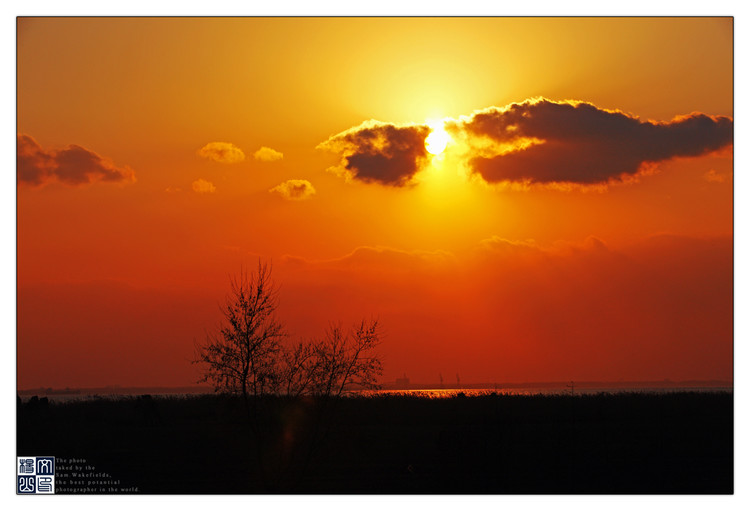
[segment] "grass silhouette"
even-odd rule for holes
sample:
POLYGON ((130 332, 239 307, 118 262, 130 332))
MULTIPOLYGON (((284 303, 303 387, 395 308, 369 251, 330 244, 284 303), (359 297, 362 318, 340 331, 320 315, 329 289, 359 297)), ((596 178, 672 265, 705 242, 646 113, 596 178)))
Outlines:
POLYGON ((265 444, 257 447, 248 433, 241 399, 227 396, 103 399, 32 406, 18 405, 18 456, 53 455, 59 458, 80 458, 144 493, 193 494, 297 493, 356 494, 369 493, 592 494, 725 494, 733 492, 733 393, 678 392, 661 394, 637 393, 521 396, 492 394, 435 399, 402 395, 338 398, 334 403, 307 398, 268 397, 261 404, 265 444), (261 463, 252 453, 263 452, 261 463))

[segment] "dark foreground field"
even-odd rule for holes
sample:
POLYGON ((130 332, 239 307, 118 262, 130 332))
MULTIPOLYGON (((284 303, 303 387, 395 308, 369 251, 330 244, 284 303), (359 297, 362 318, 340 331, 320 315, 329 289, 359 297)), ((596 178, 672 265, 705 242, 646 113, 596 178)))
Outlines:
POLYGON ((494 395, 437 399, 402 396, 344 399, 326 402, 275 399, 259 403, 258 421, 250 421, 242 400, 215 396, 176 399, 139 398, 42 405, 19 405, 17 450, 19 456, 56 456, 59 491, 136 491, 143 493, 483 493, 500 494, 575 493, 733 493, 733 397, 731 393, 676 393, 579 396, 516 396, 494 395))

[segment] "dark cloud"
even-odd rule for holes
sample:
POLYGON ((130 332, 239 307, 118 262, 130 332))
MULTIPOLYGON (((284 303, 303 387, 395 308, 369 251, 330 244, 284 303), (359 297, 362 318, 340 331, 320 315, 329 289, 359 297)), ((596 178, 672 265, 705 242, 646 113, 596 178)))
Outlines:
POLYGON ((17 135, 17 174, 19 182, 34 185, 39 185, 48 178, 55 166, 53 159, 50 155, 43 151, 40 146, 36 143, 32 137, 25 135, 17 135))
POLYGON ((402 126, 374 121, 369 121, 359 126, 333 136, 317 147, 330 150, 342 154, 341 167, 347 178, 393 186, 403 186, 408 184, 416 173, 420 170, 428 154, 425 147, 425 139, 430 132, 429 125, 406 125, 402 126))
POLYGON ((501 109, 494 107, 476 113, 467 119, 451 123, 448 128, 455 134, 463 132, 477 155, 469 160, 473 171, 489 182, 513 182, 549 184, 556 183, 569 183, 589 185, 620 181, 639 172, 644 165, 678 157, 698 156, 730 145, 733 141, 733 120, 726 117, 714 117, 699 113, 678 117, 668 122, 643 121, 621 112, 605 110, 584 102, 558 102, 542 99, 513 104, 501 109), (487 154, 487 148, 492 146, 495 154, 487 154))
POLYGON ((55 179, 61 182, 71 185, 86 184, 99 181, 108 182, 135 182, 134 172, 128 167, 118 167, 95 153, 77 145, 71 145, 61 150, 44 150, 31 136, 19 134, 17 138, 17 169, 18 183, 35 186, 41 185, 55 179))

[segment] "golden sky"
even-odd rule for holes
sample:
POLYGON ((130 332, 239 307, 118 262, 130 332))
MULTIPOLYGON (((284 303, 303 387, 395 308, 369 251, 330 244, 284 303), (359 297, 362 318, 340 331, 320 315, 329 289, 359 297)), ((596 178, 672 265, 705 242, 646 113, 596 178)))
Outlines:
POLYGON ((329 322, 378 317, 387 333, 383 349, 386 381, 406 372, 413 380, 429 382, 459 373, 462 381, 732 379, 733 114, 733 18, 19 18, 17 25, 17 186, 18 386, 179 385, 194 383, 193 343, 215 326, 229 275, 262 259, 271 262, 282 294, 279 314, 293 338, 318 336, 329 322), (434 156, 424 145, 431 133, 447 135, 445 149, 434 156))

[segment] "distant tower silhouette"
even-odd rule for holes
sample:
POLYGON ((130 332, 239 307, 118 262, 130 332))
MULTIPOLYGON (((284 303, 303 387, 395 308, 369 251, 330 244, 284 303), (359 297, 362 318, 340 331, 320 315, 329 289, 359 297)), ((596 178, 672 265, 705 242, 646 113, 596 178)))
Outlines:
POLYGON ((440 388, 443 389, 444 387, 444 380, 441 372, 439 375, 440 388))
POLYGON ((410 379, 406 376, 405 372, 402 378, 397 378, 396 381, 396 387, 400 389, 408 389, 410 384, 410 379))
POLYGON ((571 380, 569 384, 566 385, 569 389, 570 387, 571 395, 574 395, 574 391, 575 387, 574 381, 571 380))
POLYGON ((460 389, 461 387, 459 374, 457 373, 456 372, 457 388, 459 388, 460 389))

